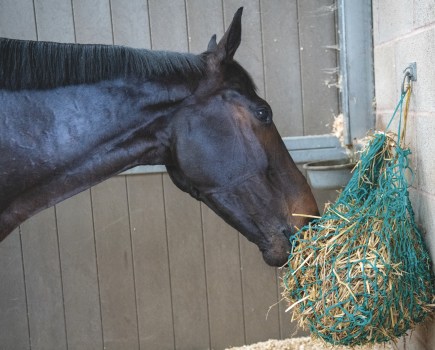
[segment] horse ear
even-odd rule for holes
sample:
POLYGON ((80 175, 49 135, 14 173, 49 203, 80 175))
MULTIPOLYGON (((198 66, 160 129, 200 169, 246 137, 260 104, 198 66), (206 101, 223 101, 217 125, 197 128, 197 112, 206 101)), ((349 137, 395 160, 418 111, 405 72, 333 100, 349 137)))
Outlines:
POLYGON ((216 51, 217 55, 220 60, 228 60, 232 59, 236 51, 240 44, 241 40, 241 18, 243 10, 243 7, 240 7, 236 12, 231 23, 229 27, 220 41, 217 45, 216 51))
POLYGON ((207 47, 207 51, 212 52, 210 51, 215 51, 217 48, 216 34, 214 34, 211 38, 209 42, 207 47))

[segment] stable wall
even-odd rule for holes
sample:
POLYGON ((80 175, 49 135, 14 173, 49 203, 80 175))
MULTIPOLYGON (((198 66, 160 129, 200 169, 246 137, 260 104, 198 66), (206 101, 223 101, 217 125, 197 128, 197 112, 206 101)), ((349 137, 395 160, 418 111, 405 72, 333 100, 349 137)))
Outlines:
MULTIPOLYGON (((295 329, 281 304, 268 311, 270 306, 279 302, 279 271, 266 265, 256 247, 227 225, 206 207, 175 188, 166 173, 114 177, 29 219, 0 244, 0 350, 42 349, 81 349, 217 349, 275 338, 286 338, 293 335, 295 329)), ((147 48, 202 52, 214 33, 221 37, 238 6, 244 6, 242 43, 236 57, 252 75, 261 95, 271 103, 276 123, 283 137, 330 133, 334 114, 338 114, 337 90, 334 85, 337 64, 334 1, 316 0, 91 0, 0 0, 0 36, 23 39, 86 43, 119 44, 147 48)), ((329 193, 316 193, 320 199, 329 193)))
MULTIPOLYGON (((417 80, 413 86, 406 140, 413 153, 411 157, 412 168, 415 173, 415 179, 410 190, 410 194, 417 220, 425 233, 425 238, 431 252, 432 258, 435 259, 435 99, 435 0, 373 0, 375 77, 377 121, 378 125, 381 129, 386 126, 400 95, 400 87, 403 77, 403 71, 408 64, 415 61, 417 65, 417 80)), ((400 344, 400 349, 415 350, 435 350, 435 322, 429 321, 400 344)))

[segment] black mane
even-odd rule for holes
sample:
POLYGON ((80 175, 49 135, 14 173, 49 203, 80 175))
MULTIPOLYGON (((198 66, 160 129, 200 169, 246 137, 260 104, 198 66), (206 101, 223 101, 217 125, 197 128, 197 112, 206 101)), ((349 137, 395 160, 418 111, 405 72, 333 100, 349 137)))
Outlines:
POLYGON ((47 89, 67 85, 95 83, 100 81, 127 77, 148 78, 175 77, 192 79, 201 77, 205 70, 204 58, 200 55, 162 51, 155 51, 118 46, 81 44, 67 44, 18 40, 0 38, 0 88, 13 90, 30 89, 47 89))

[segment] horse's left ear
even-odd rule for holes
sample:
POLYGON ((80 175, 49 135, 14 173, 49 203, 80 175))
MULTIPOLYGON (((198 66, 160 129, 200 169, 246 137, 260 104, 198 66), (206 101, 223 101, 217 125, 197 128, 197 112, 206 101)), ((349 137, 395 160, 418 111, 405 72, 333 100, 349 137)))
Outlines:
POLYGON ((243 10, 243 7, 240 7, 235 14, 231 23, 229 27, 220 41, 217 46, 215 51, 219 60, 231 60, 240 44, 241 40, 241 18, 243 10))

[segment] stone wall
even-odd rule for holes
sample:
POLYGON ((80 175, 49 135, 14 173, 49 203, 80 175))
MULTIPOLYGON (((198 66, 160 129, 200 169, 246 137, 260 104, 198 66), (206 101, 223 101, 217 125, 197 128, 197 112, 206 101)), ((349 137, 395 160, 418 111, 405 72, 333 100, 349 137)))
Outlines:
MULTIPOLYGON (((417 219, 424 231, 426 240, 431 252, 432 257, 435 261, 435 105, 435 0, 373 0, 374 45, 376 103, 377 123, 379 128, 385 127, 399 98, 404 69, 412 62, 417 62, 417 80, 413 86, 406 140, 412 151, 412 166, 415 176, 410 193, 417 219)), ((435 320, 421 326, 407 338, 401 341, 399 349, 414 350, 435 349, 435 320)))

